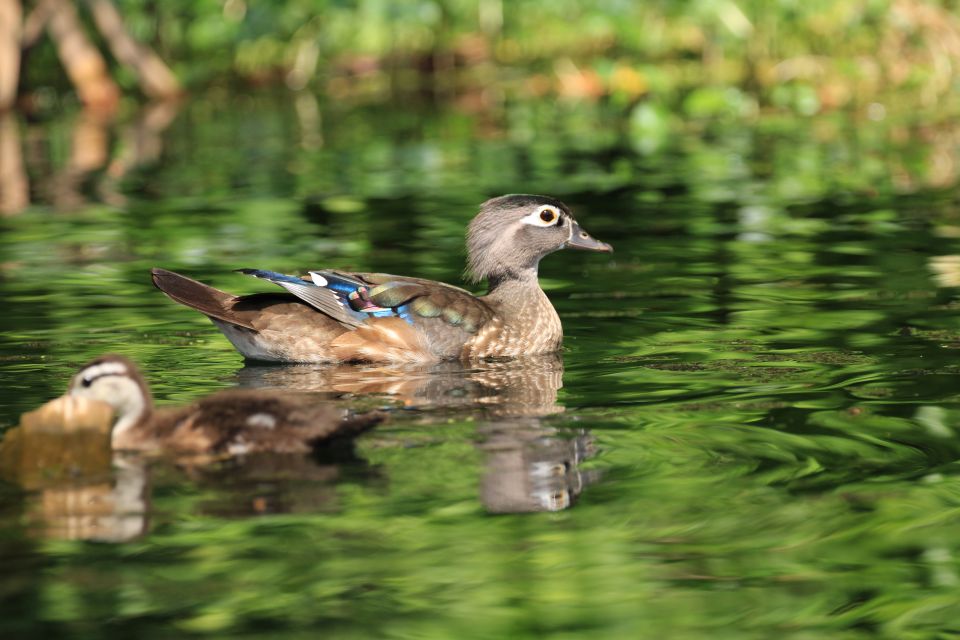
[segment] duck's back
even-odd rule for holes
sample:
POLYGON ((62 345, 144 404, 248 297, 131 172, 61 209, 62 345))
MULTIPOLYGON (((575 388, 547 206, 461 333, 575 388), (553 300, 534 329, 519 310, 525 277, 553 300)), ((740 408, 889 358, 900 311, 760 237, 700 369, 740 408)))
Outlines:
POLYGON ((289 453, 305 453, 315 449, 331 439, 355 436, 379 422, 383 417, 374 413, 350 415, 341 409, 317 402, 308 397, 262 390, 231 390, 221 392, 198 401, 188 407, 158 416, 152 428, 152 435, 161 449, 183 452, 239 455, 262 452, 289 453))
POLYGON ((154 269, 154 283, 174 299, 207 314, 242 353, 250 359, 309 362, 353 361, 419 362, 549 353, 558 350, 562 336, 559 318, 537 282, 535 274, 522 280, 501 283, 486 296, 478 297, 468 291, 442 282, 388 274, 333 271, 311 271, 309 277, 297 277, 266 270, 242 269, 243 273, 275 283, 288 291, 287 296, 233 296, 166 270, 154 269))
POLYGON ((494 320, 496 314, 489 304, 464 289, 436 281, 388 274, 333 271, 311 271, 311 279, 291 279, 281 274, 260 271, 250 273, 275 282, 318 310, 337 318, 348 330, 331 341, 330 348, 338 360, 409 361, 426 361, 460 358, 463 354, 464 347, 494 320))

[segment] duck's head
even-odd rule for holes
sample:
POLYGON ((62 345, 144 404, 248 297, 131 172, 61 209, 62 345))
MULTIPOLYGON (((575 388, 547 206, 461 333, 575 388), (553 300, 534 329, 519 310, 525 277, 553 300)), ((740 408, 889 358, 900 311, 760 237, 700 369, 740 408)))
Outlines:
POLYGON ((108 354, 99 357, 83 366, 72 378, 68 391, 68 395, 95 399, 106 403, 114 409, 116 420, 113 429, 113 437, 129 429, 147 417, 152 409, 152 399, 147 383, 133 362, 123 356, 108 354))
POLYGON ((494 198, 482 204, 480 211, 470 224, 467 233, 468 273, 476 280, 516 277, 531 272, 535 275, 539 262, 544 256, 564 248, 572 248, 609 253, 613 251, 611 245, 594 239, 577 223, 568 207, 560 201, 546 196, 515 194, 494 198))

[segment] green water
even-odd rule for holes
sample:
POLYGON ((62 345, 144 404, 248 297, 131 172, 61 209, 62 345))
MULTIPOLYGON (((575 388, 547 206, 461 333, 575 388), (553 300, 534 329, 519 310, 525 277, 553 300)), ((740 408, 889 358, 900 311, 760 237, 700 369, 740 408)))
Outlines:
MULTIPOLYGON (((119 458, 105 477, 60 474, 25 488, 10 480, 0 486, 0 634, 5 638, 313 638, 944 638, 960 636, 960 460, 957 290, 943 273, 960 235, 958 192, 947 185, 936 136, 910 138, 842 116, 800 121, 764 120, 754 126, 692 126, 667 136, 656 153, 635 142, 639 133, 599 107, 544 103, 505 105, 489 115, 451 109, 288 103, 285 99, 251 98, 187 103, 161 136, 163 152, 114 181, 106 171, 86 176, 76 190, 90 205, 61 212, 50 206, 43 167, 29 170, 36 207, 0 222, 0 431, 16 425, 20 414, 61 393, 77 364, 108 350, 140 362, 162 406, 233 386, 293 387, 352 408, 386 407, 391 420, 329 460, 263 460, 197 469, 119 458), (416 275, 457 282, 463 266, 462 233, 479 202, 493 194, 545 192, 568 201, 587 230, 616 247, 613 256, 564 252, 544 260, 540 278, 564 322, 563 358, 410 368, 247 366, 206 319, 165 299, 148 281, 149 266, 170 267, 234 292, 270 291, 269 285, 230 272, 247 265, 289 272, 328 266, 416 275), (73 503, 123 490, 133 498, 94 516, 73 503)), ((61 166, 69 149, 71 119, 32 129, 61 166)))

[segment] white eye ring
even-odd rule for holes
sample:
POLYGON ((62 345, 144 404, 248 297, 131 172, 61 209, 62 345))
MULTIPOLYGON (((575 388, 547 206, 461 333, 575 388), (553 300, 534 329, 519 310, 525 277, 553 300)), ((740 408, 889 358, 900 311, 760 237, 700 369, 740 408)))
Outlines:
POLYGON ((548 227, 556 225, 561 218, 560 212, 555 206, 549 205, 541 205, 532 213, 521 219, 521 223, 539 227, 548 227))

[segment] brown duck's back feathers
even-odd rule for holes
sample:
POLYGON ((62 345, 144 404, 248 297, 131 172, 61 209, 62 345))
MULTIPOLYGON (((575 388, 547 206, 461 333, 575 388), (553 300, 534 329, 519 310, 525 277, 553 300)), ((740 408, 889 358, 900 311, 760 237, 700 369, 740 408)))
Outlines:
POLYGON ((443 282, 426 279, 407 276, 400 276, 382 273, 351 273, 353 277, 361 279, 373 285, 381 285, 390 282, 400 282, 417 285, 429 288, 447 290, 464 294, 469 297, 474 297, 472 293, 465 289, 443 282))
POLYGON ((229 390, 212 395, 184 408, 156 412, 147 422, 131 432, 129 437, 141 442, 129 442, 129 448, 154 448, 181 453, 240 455, 264 452, 283 453, 305 453, 322 446, 331 440, 356 436, 383 420, 384 415, 377 412, 354 415, 328 405, 316 403, 306 396, 254 390, 229 390), (150 447, 142 447, 141 443, 150 443, 150 447))
MULTIPOLYGON (((505 301, 490 296, 478 297, 463 289, 440 282, 388 274, 331 271, 317 273, 349 279, 362 288, 348 302, 359 316, 372 312, 354 327, 349 327, 291 293, 264 293, 245 296, 233 296, 178 274, 161 269, 153 269, 153 278, 156 285, 174 300, 208 315, 240 352, 252 360, 292 362, 362 361, 423 362, 477 356, 484 357, 524 353, 526 348, 520 335, 524 333, 526 318, 511 333, 510 340, 500 334, 505 321, 500 316, 501 307, 526 306, 525 298, 543 296, 538 287, 516 291, 505 301)), ((544 336, 538 335, 527 345, 541 350, 539 342, 544 336)), ((528 328, 537 333, 540 328, 532 325, 528 328)), ((550 349, 556 348, 551 338, 550 349)))

